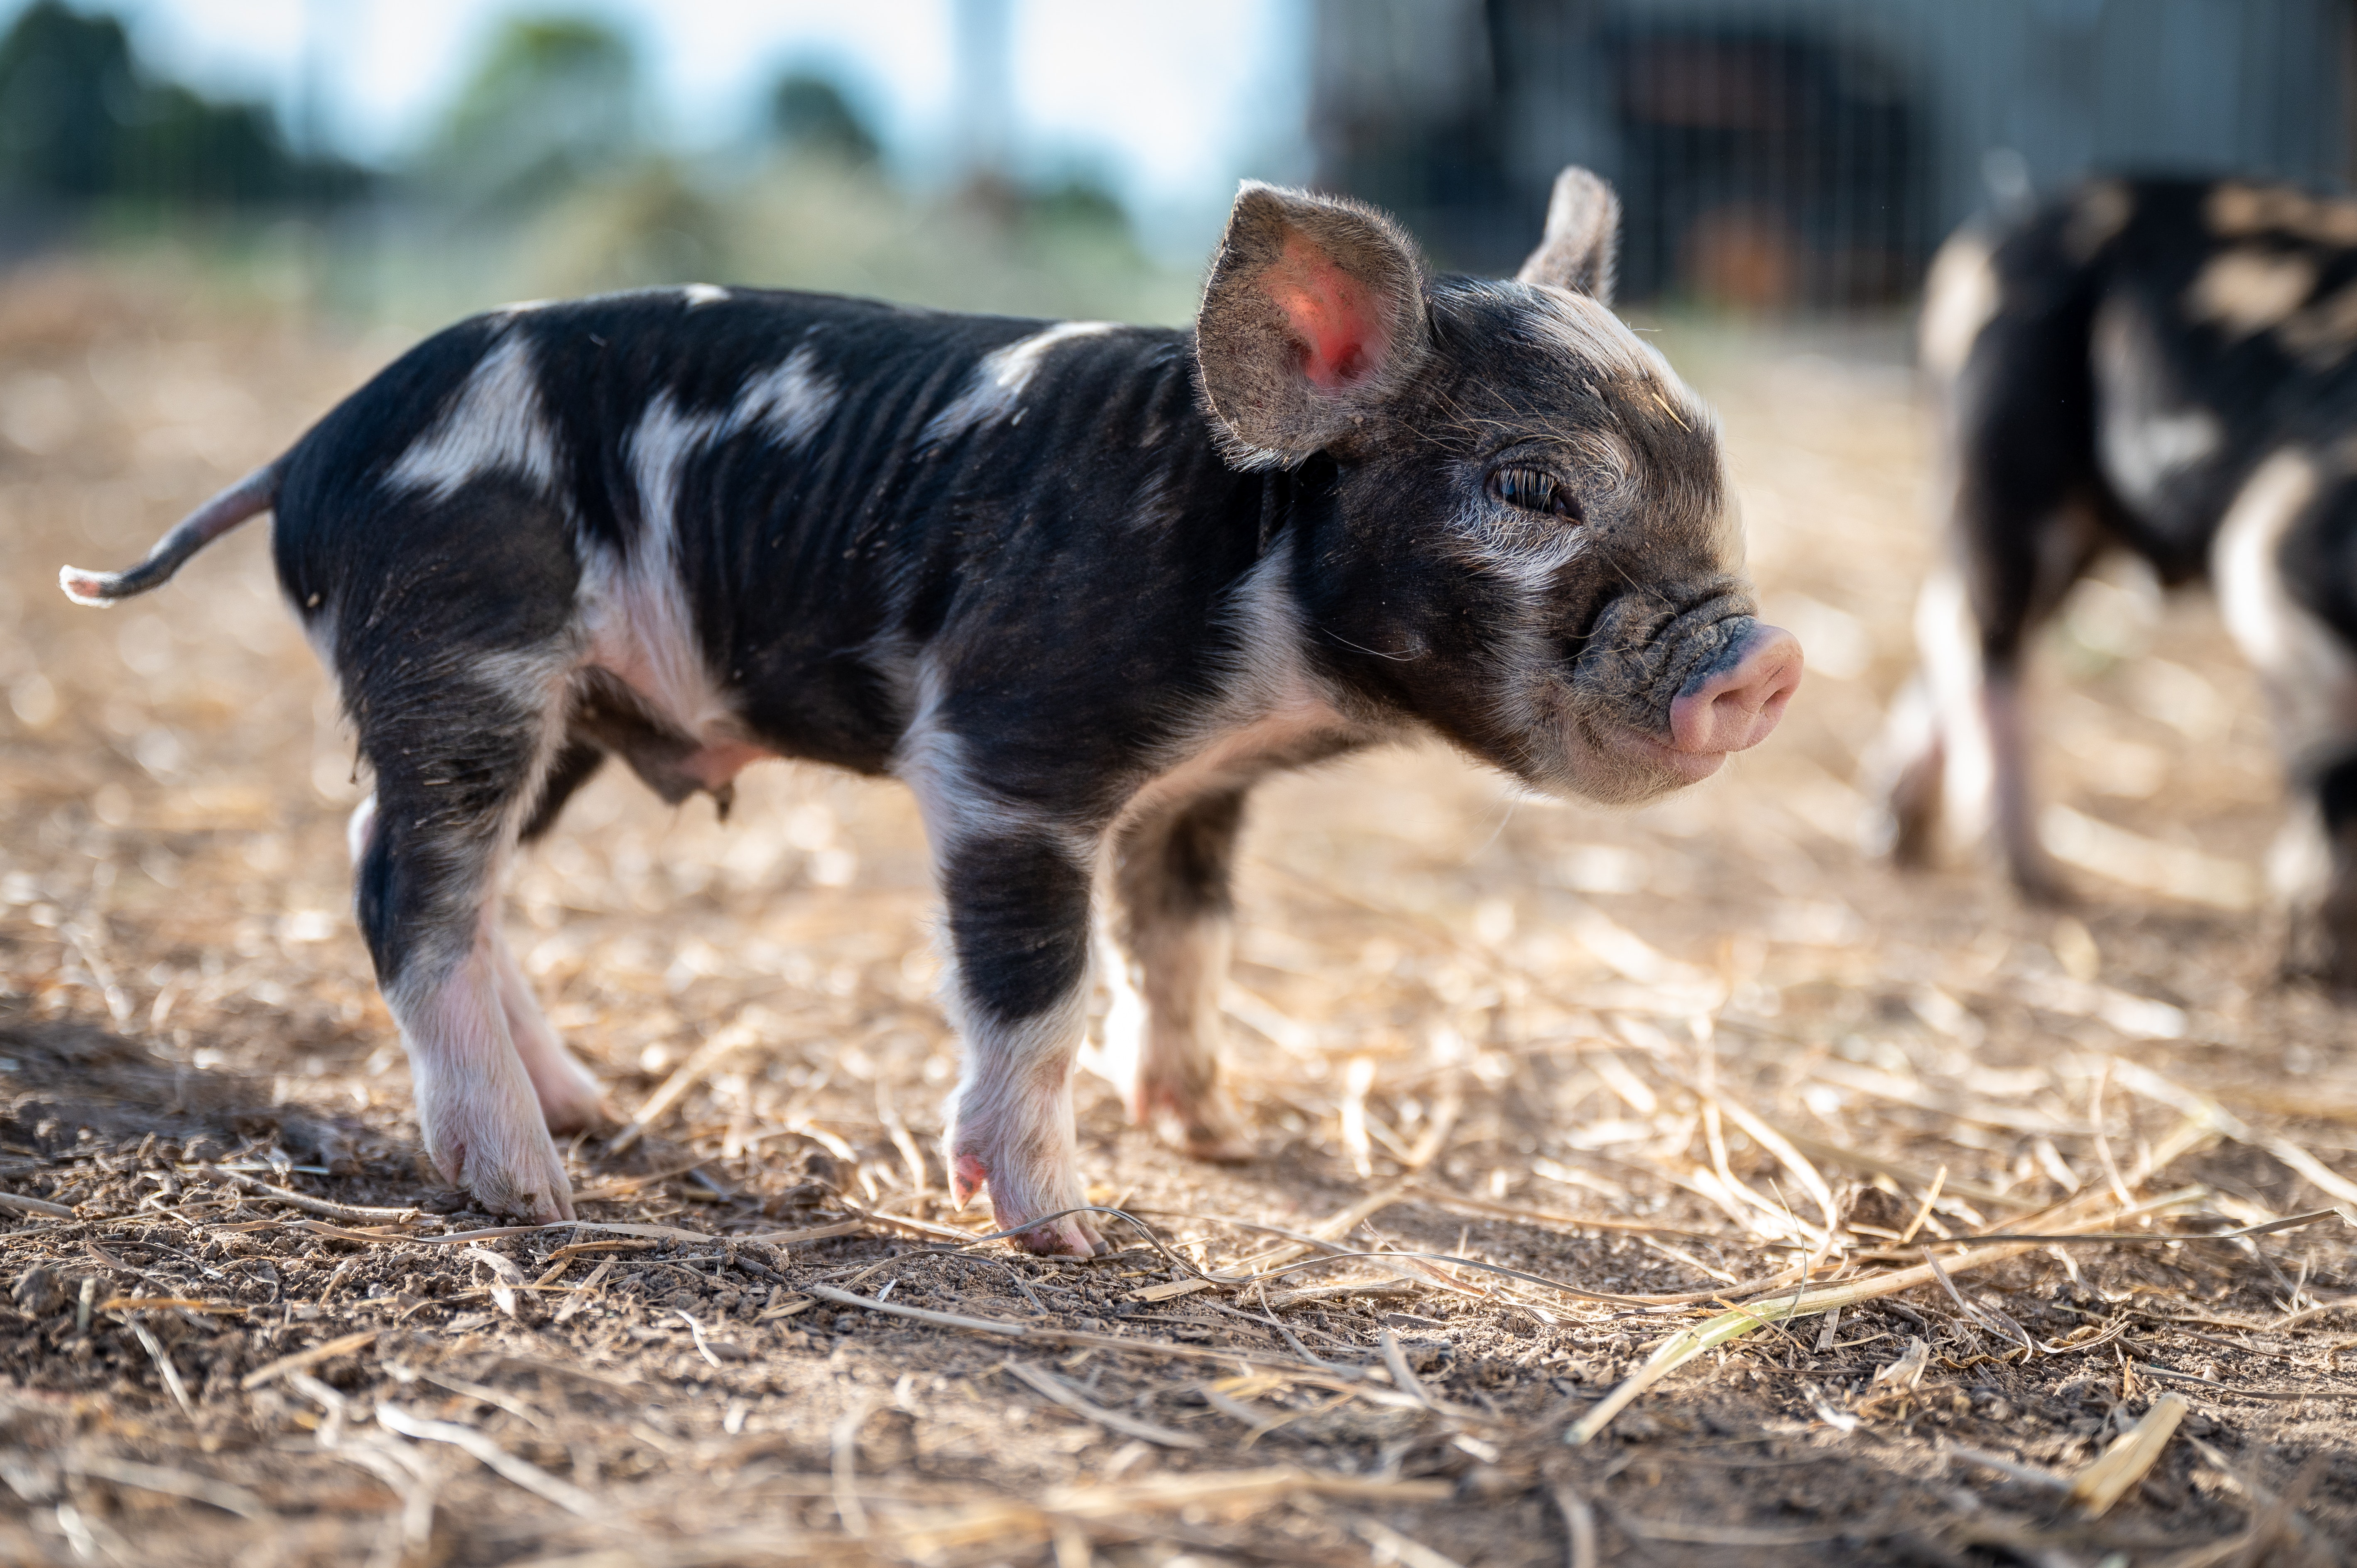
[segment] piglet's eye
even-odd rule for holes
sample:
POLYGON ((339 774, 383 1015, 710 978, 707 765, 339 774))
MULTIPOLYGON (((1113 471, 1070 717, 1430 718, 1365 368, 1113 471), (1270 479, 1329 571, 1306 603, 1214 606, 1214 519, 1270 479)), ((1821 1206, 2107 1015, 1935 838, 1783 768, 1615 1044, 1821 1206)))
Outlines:
POLYGON ((1509 467, 1493 471, 1488 485, 1494 498, 1517 509, 1558 517, 1577 523, 1583 516, 1577 496, 1544 470, 1524 467, 1509 467))

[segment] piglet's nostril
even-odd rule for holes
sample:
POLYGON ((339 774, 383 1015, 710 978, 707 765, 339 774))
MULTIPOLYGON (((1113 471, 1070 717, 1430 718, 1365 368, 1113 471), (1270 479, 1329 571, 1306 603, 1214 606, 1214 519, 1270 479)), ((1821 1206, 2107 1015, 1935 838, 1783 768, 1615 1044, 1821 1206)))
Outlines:
POLYGON ((1674 748, 1687 753, 1721 754, 1748 748, 1764 740, 1773 730, 1801 679, 1804 659, 1797 639, 1782 629, 1755 623, 1727 659, 1691 682, 1673 703, 1670 717, 1674 748))

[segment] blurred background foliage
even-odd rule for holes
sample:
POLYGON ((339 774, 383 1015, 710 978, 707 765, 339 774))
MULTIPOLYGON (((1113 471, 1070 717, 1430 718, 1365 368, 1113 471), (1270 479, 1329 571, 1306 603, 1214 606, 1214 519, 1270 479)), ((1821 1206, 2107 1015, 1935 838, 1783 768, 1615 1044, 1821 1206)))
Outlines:
POLYGON ((257 102, 216 102, 140 69, 123 23, 109 15, 82 16, 54 0, 40 0, 21 14, 0 44, 0 195, 56 222, 70 204, 94 203, 123 209, 349 199, 364 193, 370 182, 362 171, 337 160, 303 158, 288 151, 272 110, 257 102))
POLYGON ((1623 302, 1719 326, 1798 312, 1896 320, 1940 239, 1963 219, 2105 169, 2229 171, 2324 183, 2343 177, 2356 151, 2357 8, 2344 0, 1205 0, 1184 13, 1141 0, 896 0, 866 34, 861 66, 811 53, 842 16, 807 0, 662 7, 641 0, 0 0, 0 265, 62 254, 277 303, 323 321, 415 330, 500 301, 688 281, 814 288, 1007 314, 1184 321, 1232 177, 1243 172, 1361 196, 1400 216, 1443 267, 1510 272, 1536 233, 1553 174, 1568 160, 1598 169, 1624 195, 1623 302), (400 74, 356 42, 354 17, 434 38, 429 121, 355 162, 323 59, 350 91, 400 74), (265 13, 282 22, 275 101, 191 86, 207 38, 265 13), (752 70, 694 106, 700 138, 683 141, 676 62, 688 38, 752 70), (1129 134, 1195 154, 1183 201, 1154 194, 1112 142, 1129 134), (1060 145, 1039 132, 1076 85, 1095 88, 1087 130, 1060 145))
POLYGON ((927 189, 896 177, 855 87, 803 62, 788 63, 760 101, 764 111, 733 144, 690 157, 656 137, 639 48, 628 33, 598 18, 552 13, 501 21, 415 155, 384 169, 307 153, 267 102, 210 100, 142 60, 117 16, 34 0, 0 38, 0 265, 58 253, 142 270, 353 325, 416 329, 505 300, 693 281, 808 288, 1006 314, 1180 321, 1191 315, 1195 274, 1149 259, 1107 182, 1071 168, 1025 182, 986 158, 927 189))

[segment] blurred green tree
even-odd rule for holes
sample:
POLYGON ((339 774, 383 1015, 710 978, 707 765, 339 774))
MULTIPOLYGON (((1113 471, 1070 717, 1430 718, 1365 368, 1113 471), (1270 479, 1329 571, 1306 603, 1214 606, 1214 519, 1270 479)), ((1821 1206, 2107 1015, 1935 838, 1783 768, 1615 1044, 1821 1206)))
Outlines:
POLYGON ((0 180, 16 192, 80 200, 108 194, 114 188, 116 148, 124 119, 135 111, 139 90, 127 37, 120 22, 110 16, 84 18, 68 10, 59 0, 41 0, 26 10, 0 44, 0 180))
POLYGON ((796 70, 780 76, 770 95, 770 128, 775 139, 791 152, 828 157, 852 167, 869 168, 878 164, 880 143, 837 82, 813 71, 796 70))
POLYGON ((576 17, 546 16, 511 20, 501 28, 456 101, 420 171, 428 184, 466 205, 512 207, 543 203, 624 160, 640 145, 642 128, 639 73, 634 51, 626 37, 599 22, 576 17))
POLYGON ((1130 229, 1128 212, 1105 182, 1091 174, 1075 172, 1032 192, 1028 203, 1033 220, 1058 227, 1093 231, 1126 238, 1130 229))
POLYGON ((180 85, 149 81, 139 69, 124 26, 115 16, 78 15, 58 0, 36 0, 0 39, 0 195, 78 205, 112 198, 160 202, 258 202, 349 196, 366 183, 360 170, 336 161, 301 159, 287 150, 270 108, 256 102, 214 102, 180 85))

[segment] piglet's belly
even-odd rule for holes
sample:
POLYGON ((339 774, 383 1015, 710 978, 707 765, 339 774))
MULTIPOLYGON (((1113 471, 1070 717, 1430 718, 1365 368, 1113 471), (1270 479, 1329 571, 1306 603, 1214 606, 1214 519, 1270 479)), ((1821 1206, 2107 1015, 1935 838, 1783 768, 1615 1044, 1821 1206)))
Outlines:
POLYGON ((619 757, 646 785, 673 805, 700 791, 725 799, 735 776, 748 764, 777 754, 731 731, 734 716, 715 716, 692 730, 668 718, 637 688, 610 669, 594 666, 584 672, 571 722, 573 733, 619 757))
POLYGON ((743 740, 726 739, 707 742, 680 760, 682 771, 705 791, 716 792, 728 785, 737 774, 750 763, 775 756, 774 752, 743 740))

